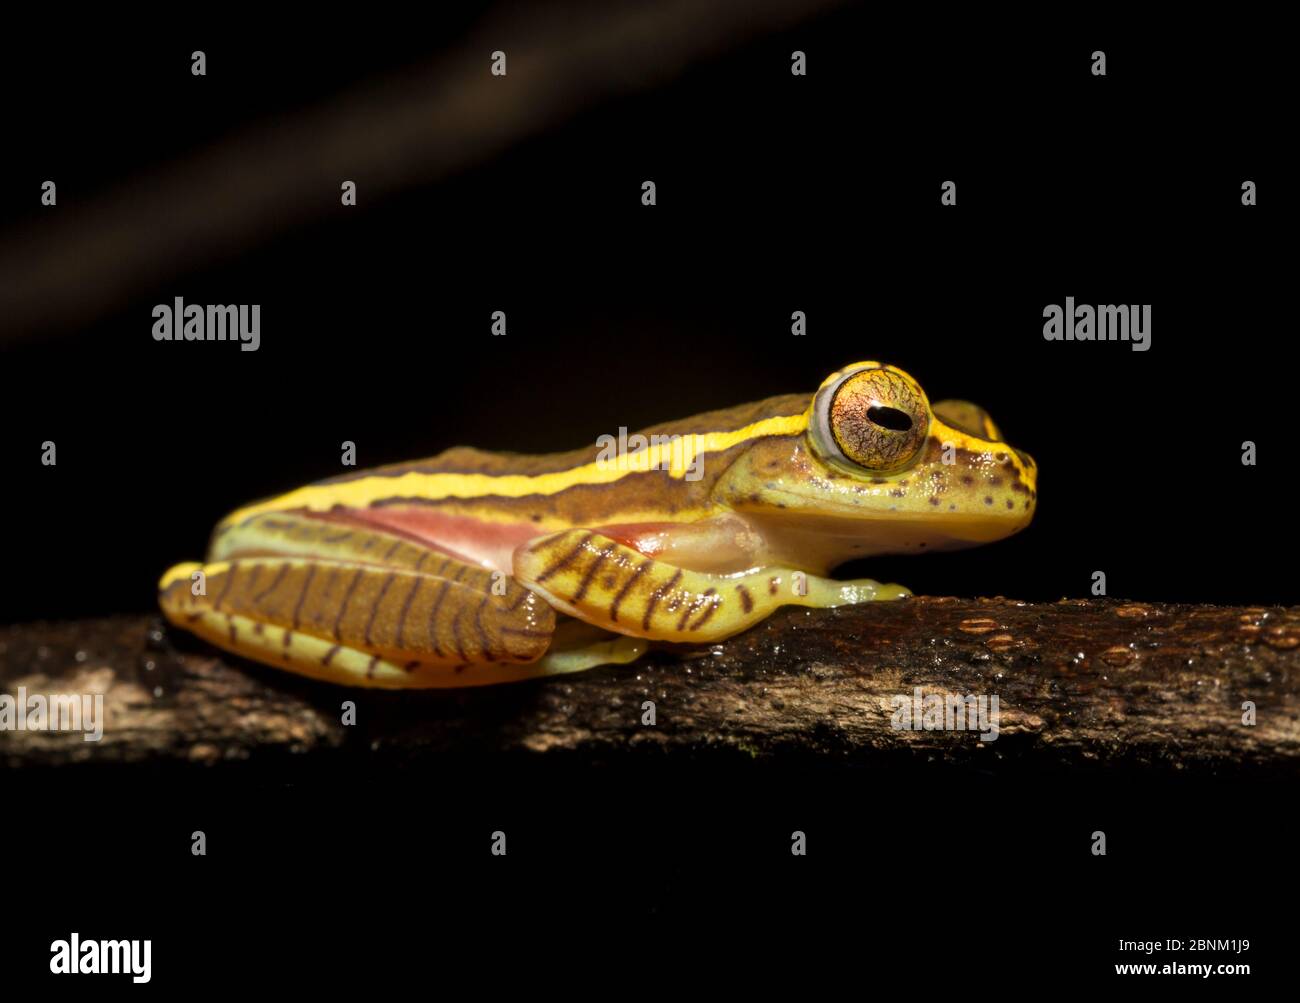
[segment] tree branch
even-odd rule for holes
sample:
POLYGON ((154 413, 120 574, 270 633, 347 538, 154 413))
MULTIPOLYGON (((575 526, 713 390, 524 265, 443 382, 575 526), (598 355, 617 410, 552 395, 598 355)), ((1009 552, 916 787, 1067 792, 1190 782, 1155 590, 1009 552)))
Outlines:
POLYGON ((443 755, 608 761, 650 756, 704 760, 732 758, 872 764, 924 758, 1003 768, 1125 763, 1150 768, 1300 771, 1300 609, 1212 607, 1103 600, 1031 604, 999 599, 920 598, 828 611, 784 610, 745 634, 708 649, 657 650, 639 664, 517 684, 452 691, 375 692, 325 685, 224 655, 147 614, 0 628, 0 692, 103 694, 106 724, 101 742, 85 742, 80 732, 0 731, 0 760, 11 766, 82 764, 288 764, 294 759, 416 762, 443 755), (973 730, 899 730, 893 726, 898 697, 910 705, 917 688, 927 694, 997 696, 1001 719, 997 740, 984 742, 973 730), (344 700, 357 703, 356 726, 340 723, 344 700), (654 701, 656 724, 642 725, 644 701, 654 701), (1242 724, 1245 701, 1256 704, 1257 724, 1242 724))

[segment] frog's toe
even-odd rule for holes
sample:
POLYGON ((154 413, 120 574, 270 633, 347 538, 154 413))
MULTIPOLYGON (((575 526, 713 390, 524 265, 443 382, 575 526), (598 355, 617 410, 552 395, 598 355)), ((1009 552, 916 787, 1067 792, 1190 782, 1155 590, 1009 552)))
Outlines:
POLYGON ((815 600, 806 605, 828 607, 857 604, 910 597, 913 592, 904 586, 894 583, 885 584, 869 579, 859 579, 839 582, 825 580, 816 580, 816 589, 810 589, 810 597, 815 600))
POLYGON ((537 673, 546 675, 559 674, 581 671, 603 665, 627 664, 636 660, 649 649, 649 642, 642 638, 601 632, 603 638, 583 641, 566 639, 564 631, 560 630, 547 653, 536 664, 537 673))

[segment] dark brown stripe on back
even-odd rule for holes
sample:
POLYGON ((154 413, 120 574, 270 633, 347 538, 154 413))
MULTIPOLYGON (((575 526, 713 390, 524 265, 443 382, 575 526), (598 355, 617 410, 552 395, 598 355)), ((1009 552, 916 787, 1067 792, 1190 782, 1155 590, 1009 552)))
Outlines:
MULTIPOLYGON (((467 447, 452 448, 431 458, 346 473, 317 483, 323 484, 341 483, 362 478, 381 477, 395 478, 411 472, 533 476, 563 471, 595 461, 600 456, 600 447, 592 444, 574 450, 552 454, 524 456, 506 453, 494 453, 467 447)), ((651 426, 639 431, 648 439, 655 435, 665 436, 728 431, 733 431, 767 418, 799 415, 805 410, 811 397, 809 393, 783 395, 712 411, 651 426)))

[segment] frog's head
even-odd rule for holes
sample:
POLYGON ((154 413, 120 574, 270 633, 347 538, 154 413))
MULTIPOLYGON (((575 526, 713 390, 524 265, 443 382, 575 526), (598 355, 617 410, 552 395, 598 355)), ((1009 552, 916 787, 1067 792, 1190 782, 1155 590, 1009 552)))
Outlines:
POLYGON ((932 406, 918 383, 901 369, 875 362, 856 362, 825 379, 805 413, 803 433, 759 439, 719 480, 714 496, 759 525, 798 566, 830 565, 856 556, 951 549, 993 541, 1018 532, 1030 523, 1036 503, 1036 466, 1032 458, 1007 444, 986 411, 966 401, 944 401, 932 406))

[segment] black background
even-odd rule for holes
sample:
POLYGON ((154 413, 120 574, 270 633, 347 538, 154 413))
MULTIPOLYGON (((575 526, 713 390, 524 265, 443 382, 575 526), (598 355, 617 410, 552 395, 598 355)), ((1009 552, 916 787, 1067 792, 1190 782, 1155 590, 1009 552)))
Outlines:
MULTIPOLYGON (((844 362, 871 357, 904 366, 935 400, 960 396, 982 403, 1041 467, 1039 513, 1021 536, 984 549, 847 568, 924 592, 1051 599, 1087 595, 1094 570, 1106 571, 1110 594, 1138 599, 1271 604, 1300 602, 1291 517, 1289 396, 1295 359, 1282 298, 1295 266, 1279 252, 1289 229, 1280 50, 1265 27, 977 15, 907 22, 860 5, 743 45, 654 88, 587 111, 474 170, 384 199, 335 210, 232 261, 170 281, 95 323, 4 341, 2 450, 6 506, 4 621, 151 609, 155 579, 171 562, 200 558, 212 523, 240 503, 339 472, 340 442, 355 440, 362 467, 433 454, 455 444, 531 452, 575 448, 598 435, 780 393, 808 391, 844 362), (262 304, 262 349, 152 341, 150 308, 179 295, 188 301, 262 304), (1044 341, 1042 309, 1069 296, 1082 303, 1151 303, 1153 347, 1044 341), (809 52, 809 77, 789 75, 791 49, 809 52), (1242 180, 1258 183, 1261 206, 1240 206, 1242 180), (958 207, 939 206, 940 182, 957 181, 958 207), (495 309, 509 313, 508 337, 488 334, 495 309), (808 337, 788 333, 794 309, 808 312, 808 337), (44 439, 58 442, 58 467, 38 463, 44 439), (1090 75, 1092 49, 1107 51, 1108 76, 1090 75), (640 206, 642 180, 656 180, 659 205, 640 206), (1258 466, 1240 463, 1242 441, 1258 444, 1258 466)), ((808 990, 847 976, 860 990, 889 975, 915 987, 1045 987, 1108 978, 1120 938, 1249 937, 1257 973, 1281 946, 1258 907, 1295 889, 1275 873, 1294 837, 1281 784, 1266 779, 974 774, 901 761, 870 774, 793 763, 764 769, 501 770, 466 761, 429 776, 310 775, 213 788, 188 775, 73 783, 58 775, 12 778, 3 847, 41 904, 8 909, 21 929, 13 964, 44 969, 54 936, 153 936, 157 985, 238 981, 240 967, 283 958, 282 983, 363 980, 428 964, 428 987, 471 946, 484 989, 512 967, 542 983, 666 991, 693 960, 721 961, 742 982, 777 968, 808 990), (487 832, 510 832, 508 864, 486 856, 487 832), (809 830, 810 857, 789 857, 791 829, 809 830), (208 831, 209 858, 188 856, 192 828, 208 831), (1092 830, 1108 831, 1110 857, 1088 853, 1092 830)), ((434 57, 476 22, 473 4, 422 27, 377 17, 355 25, 151 21, 111 34, 14 32, 5 40, 8 147, 0 167, 2 224, 39 222, 39 183, 59 179, 59 213, 72 213, 132 174, 391 70, 434 57), (206 49, 210 75, 190 77, 188 53, 206 49)), ((337 190, 298 193, 337 204, 337 190)))

